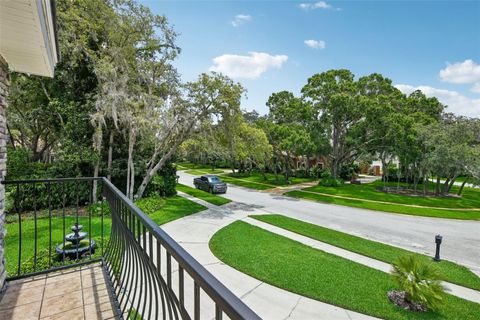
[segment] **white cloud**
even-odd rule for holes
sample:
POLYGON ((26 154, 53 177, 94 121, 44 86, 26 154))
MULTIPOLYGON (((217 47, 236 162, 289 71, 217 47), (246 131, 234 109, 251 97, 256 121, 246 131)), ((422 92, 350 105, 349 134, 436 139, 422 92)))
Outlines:
POLYGON ((324 49, 326 46, 326 42, 321 40, 305 40, 304 43, 309 47, 315 49, 324 49))
POLYGON ((239 14, 234 17, 234 20, 231 21, 231 23, 233 27, 237 27, 246 23, 247 22, 251 21, 252 18, 251 15, 241 14, 239 14))
POLYGON ((476 93, 480 93, 480 82, 475 84, 474 84, 471 89, 471 91, 476 93))
POLYGON ((440 70, 439 74, 442 81, 450 83, 463 84, 473 84, 471 91, 476 93, 480 93, 480 65, 470 59, 468 59, 462 62, 457 62, 453 64, 448 64, 446 68, 440 70))
POLYGON ((238 55, 226 54, 213 58, 214 65, 209 68, 209 71, 213 71, 222 73, 233 78, 241 78, 254 79, 258 78, 269 69, 273 68, 280 69, 284 63, 288 60, 288 56, 284 55, 271 55, 267 53, 259 52, 249 52, 249 55, 238 55))
POLYGON ((298 6, 302 9, 306 10, 325 9, 332 9, 333 7, 329 4, 323 1, 318 1, 320 2, 310 3, 302 3, 298 6))
POLYGON ((426 96, 431 97, 436 97, 439 101, 448 106, 447 111, 460 115, 468 116, 473 117, 480 117, 480 99, 472 99, 465 96, 455 91, 448 90, 435 88, 428 86, 414 86, 403 84, 399 84, 394 86, 404 93, 409 94, 416 90, 421 90, 426 96))
POLYGON ((440 70, 440 76, 441 80, 445 82, 462 84, 475 83, 480 82, 480 65, 476 63, 473 60, 469 59, 463 62, 459 62, 452 64, 447 65, 445 69, 440 70))

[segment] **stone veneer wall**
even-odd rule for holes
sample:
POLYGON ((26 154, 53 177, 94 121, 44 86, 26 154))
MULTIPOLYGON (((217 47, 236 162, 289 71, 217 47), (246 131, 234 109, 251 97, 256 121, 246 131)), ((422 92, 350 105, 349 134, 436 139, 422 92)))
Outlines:
MULTIPOLYGON (((8 65, 0 54, 0 180, 4 180, 6 173, 6 164, 7 156, 6 145, 7 141, 6 122, 5 110, 7 105, 6 98, 9 86, 8 73, 8 65)), ((0 184, 0 295, 4 289, 6 275, 5 266, 4 251, 5 245, 4 238, 6 234, 5 223, 5 214, 4 209, 5 203, 5 190, 4 185, 0 184)))

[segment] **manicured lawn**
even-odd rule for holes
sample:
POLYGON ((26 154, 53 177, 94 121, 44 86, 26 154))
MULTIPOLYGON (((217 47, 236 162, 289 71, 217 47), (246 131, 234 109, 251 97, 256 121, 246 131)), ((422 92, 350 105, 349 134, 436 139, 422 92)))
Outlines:
POLYGON ((202 165, 198 164, 195 164, 187 162, 178 162, 180 163, 176 163, 177 169, 178 170, 198 169, 211 169, 211 166, 202 165))
POLYGON ((177 184, 177 190, 188 194, 197 198, 201 199, 210 203, 218 206, 231 202, 231 200, 217 195, 213 194, 181 184, 177 184))
MULTIPOLYGON (((164 199, 157 197, 143 198, 136 203, 140 209, 150 216, 156 223, 160 225, 168 222, 205 209, 205 207, 179 196, 175 196, 164 199)), ((7 262, 6 267, 8 274, 15 274, 18 266, 19 226, 19 222, 6 224, 7 234, 5 240, 6 246, 5 251, 5 255, 7 262)), ((35 224, 33 219, 29 218, 22 221, 21 262, 31 260, 34 254, 35 231, 35 224)), ((37 253, 43 255, 48 254, 49 240, 49 218, 41 218, 37 220, 37 253)), ((97 216, 92 216, 91 221, 91 230, 89 230, 89 225, 88 216, 79 216, 78 221, 84 226, 83 231, 87 232, 92 239, 96 240, 98 245, 101 246, 101 235, 102 230, 101 217, 97 216)), ((63 242, 63 231, 64 233, 63 220, 61 217, 52 217, 52 254, 56 245, 63 242)), ((65 225, 65 235, 71 232, 70 227, 75 223, 74 210, 66 212, 65 225)), ((109 237, 111 228, 111 219, 109 215, 104 215, 104 238, 105 244, 109 237)), ((93 257, 99 257, 101 251, 99 247, 93 257)))
POLYGON ((147 214, 148 214, 151 219, 159 225, 161 225, 206 209, 206 207, 189 200, 178 195, 170 197, 164 199, 160 198, 153 198, 155 202, 161 203, 157 207, 149 205, 152 203, 152 198, 139 199, 136 203, 137 206, 147 214))
POLYGON ((187 173, 192 175, 199 176, 207 174, 220 174, 224 173, 224 170, 222 170, 216 169, 212 171, 211 168, 209 169, 197 169, 184 171, 187 173))
MULTIPOLYGON (((180 163, 176 163, 177 169, 177 170, 181 171, 182 170, 196 170, 212 172, 212 167, 211 165, 197 164, 186 162, 178 162, 180 163)), ((218 171, 223 172, 223 170, 216 168, 215 167, 215 171, 218 171)))
POLYGON ((480 305, 449 295, 445 297, 444 304, 438 312, 416 313, 404 310, 390 303, 386 295, 387 291, 396 287, 391 275, 367 267, 337 256, 317 250, 281 236, 269 232, 241 221, 237 221, 215 233, 210 242, 210 249, 220 260, 237 269, 258 279, 287 290, 315 299, 359 312, 386 319, 480 319, 480 305))
POLYGON ((360 208, 379 211, 397 213, 420 216, 466 220, 480 220, 480 211, 470 211, 446 210, 427 208, 422 208, 410 207, 399 204, 386 204, 362 201, 362 199, 355 200, 338 198, 299 191, 291 191, 284 194, 293 197, 313 200, 328 203, 360 208))
POLYGON ((259 172, 252 172, 251 175, 245 177, 241 176, 237 176, 234 174, 228 174, 222 175, 222 179, 226 182, 245 187, 258 190, 264 190, 274 188, 280 186, 292 185, 302 183, 313 181, 313 179, 309 178, 301 178, 293 177, 289 178, 290 183, 286 183, 284 176, 280 175, 278 181, 275 180, 275 175, 270 173, 266 173, 267 181, 259 172))
POLYGON ((231 184, 237 185, 239 186, 257 190, 265 190, 273 188, 277 187, 276 186, 266 183, 258 183, 249 181, 243 178, 237 178, 231 177, 227 175, 222 175, 220 178, 225 182, 231 184))
MULTIPOLYGON (((480 208, 480 188, 479 190, 472 188, 464 188, 461 198, 432 197, 412 196, 393 194, 377 191, 376 188, 383 187, 383 181, 376 181, 371 183, 358 185, 352 184, 348 184, 338 187, 329 187, 317 186, 306 188, 305 190, 341 196, 356 198, 398 203, 401 204, 410 204, 423 206, 449 208, 480 208)), ((456 193, 458 191, 458 187, 454 186, 452 189, 452 193, 456 193)), ((387 184, 388 186, 395 187, 397 184, 392 182, 387 184)), ((429 190, 432 190, 432 185, 429 183, 429 190)), ((418 189, 423 188, 419 184, 418 189)))
POLYGON ((432 257, 416 253, 403 249, 385 244, 366 239, 341 232, 280 215, 273 214, 271 215, 254 215, 250 217, 299 234, 351 251, 379 260, 389 263, 395 262, 399 257, 404 255, 413 254, 420 258, 433 264, 438 270, 442 276, 443 280, 478 290, 480 290, 480 278, 473 273, 467 268, 449 261, 442 260, 441 262, 436 263, 432 261, 432 257))

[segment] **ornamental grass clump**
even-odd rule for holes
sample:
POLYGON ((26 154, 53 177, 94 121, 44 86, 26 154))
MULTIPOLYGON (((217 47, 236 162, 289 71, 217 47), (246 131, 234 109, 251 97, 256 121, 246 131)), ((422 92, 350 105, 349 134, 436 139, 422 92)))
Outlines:
POLYGON ((391 301, 402 308, 410 310, 423 312, 429 309, 436 310, 443 302, 443 298, 445 294, 444 288, 440 283, 438 271, 429 263, 424 261, 413 255, 407 255, 399 258, 397 262, 393 264, 393 269, 392 273, 402 291, 392 291, 388 292, 388 296, 391 301))

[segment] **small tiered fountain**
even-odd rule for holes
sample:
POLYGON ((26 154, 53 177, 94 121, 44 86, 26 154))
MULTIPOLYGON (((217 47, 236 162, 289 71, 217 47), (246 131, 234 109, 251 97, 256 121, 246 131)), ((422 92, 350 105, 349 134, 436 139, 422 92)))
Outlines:
POLYGON ((82 232, 83 226, 76 223, 70 229, 74 232, 65 236, 65 244, 60 244, 56 246, 56 252, 60 255, 73 259, 80 258, 86 254, 93 254, 95 250, 96 243, 93 239, 87 238, 87 232, 82 232))

